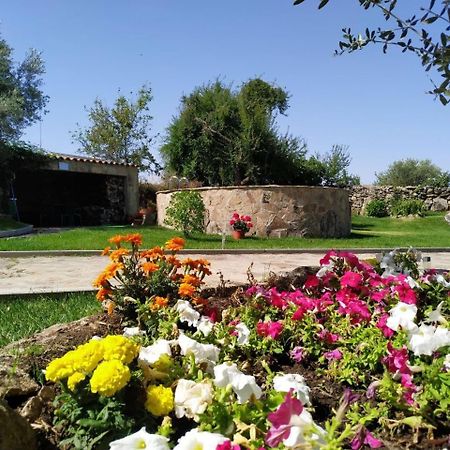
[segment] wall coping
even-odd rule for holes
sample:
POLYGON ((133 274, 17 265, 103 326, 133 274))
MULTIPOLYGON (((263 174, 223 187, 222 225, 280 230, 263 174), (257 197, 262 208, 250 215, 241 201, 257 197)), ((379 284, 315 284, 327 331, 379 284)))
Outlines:
POLYGON ((268 189, 272 189, 279 190, 277 189, 296 188, 309 189, 313 190, 316 189, 339 190, 344 190, 351 191, 347 188, 345 188, 326 186, 318 186, 296 185, 250 185, 246 186, 219 186, 215 187, 213 186, 192 188, 172 189, 157 191, 156 194, 167 194, 169 193, 187 190, 198 191, 223 190, 245 190, 268 189))

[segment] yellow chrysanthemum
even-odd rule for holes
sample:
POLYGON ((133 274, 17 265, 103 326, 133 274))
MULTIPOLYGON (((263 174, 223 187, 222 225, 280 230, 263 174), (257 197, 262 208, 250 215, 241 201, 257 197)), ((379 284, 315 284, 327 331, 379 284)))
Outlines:
POLYGON ((136 358, 139 352, 139 346, 133 341, 123 336, 117 335, 110 335, 106 337, 102 341, 104 352, 103 356, 104 360, 118 360, 125 364, 129 364, 135 358, 136 358))
POLYGON ((106 397, 110 397, 123 388, 129 381, 131 377, 130 369, 119 361, 117 360, 112 360, 108 361, 104 361, 100 363, 94 372, 90 381, 91 391, 106 397))
POLYGON ((68 378, 67 383, 68 388, 72 391, 74 391, 75 390, 77 385, 86 378, 86 375, 83 373, 79 372, 75 372, 68 378))
POLYGON ((171 388, 167 388, 161 385, 154 386, 152 385, 147 388, 146 395, 147 393, 147 398, 145 403, 145 407, 149 412, 155 416, 164 416, 169 414, 173 410, 174 406, 174 396, 171 388))

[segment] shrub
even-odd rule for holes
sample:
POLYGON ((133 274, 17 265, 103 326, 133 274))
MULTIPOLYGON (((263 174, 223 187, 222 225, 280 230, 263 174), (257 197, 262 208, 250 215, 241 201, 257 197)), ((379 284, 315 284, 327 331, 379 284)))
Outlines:
POLYGON ((405 199, 401 200, 395 200, 391 201, 390 207, 391 215, 394 216, 400 216, 417 215, 422 216, 425 210, 423 201, 416 199, 405 199))
POLYGON ((366 209, 366 215, 370 217, 385 217, 389 215, 387 203, 383 200, 375 199, 376 200, 372 200, 367 204, 366 209))
POLYGON ((173 194, 168 207, 166 210, 166 216, 164 223, 175 228, 175 229, 183 232, 185 236, 190 236, 194 231, 200 232, 204 232, 204 224, 205 208, 202 197, 198 192, 192 191, 182 191, 173 194))

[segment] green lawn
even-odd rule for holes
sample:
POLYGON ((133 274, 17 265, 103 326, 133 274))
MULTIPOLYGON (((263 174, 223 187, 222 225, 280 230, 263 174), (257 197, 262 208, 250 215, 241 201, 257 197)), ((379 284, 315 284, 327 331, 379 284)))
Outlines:
MULTIPOLYGON (((415 246, 419 247, 450 247, 450 228, 444 220, 442 214, 431 214, 421 218, 372 218, 360 216, 354 216, 352 220, 352 232, 349 237, 340 239, 300 238, 290 238, 272 239, 249 237, 240 241, 234 241, 228 236, 225 247, 229 249, 248 248, 266 249, 273 248, 366 248, 382 247, 387 248, 415 246)), ((150 247, 162 244, 168 239, 181 233, 158 227, 145 227, 136 229, 128 226, 105 227, 80 228, 49 234, 33 235, 17 238, 6 238, 0 239, 0 250, 12 250, 101 249, 108 245, 108 238, 113 235, 140 232, 144 238, 144 247, 150 247)), ((190 249, 221 248, 221 236, 213 235, 199 235, 187 240, 186 248, 190 249)))
POLYGON ((15 341, 41 331, 46 328, 57 323, 66 323, 99 312, 101 308, 93 293, 75 293, 71 294, 46 295, 30 296, 10 296, 0 298, 0 347, 4 346, 11 342, 15 341))

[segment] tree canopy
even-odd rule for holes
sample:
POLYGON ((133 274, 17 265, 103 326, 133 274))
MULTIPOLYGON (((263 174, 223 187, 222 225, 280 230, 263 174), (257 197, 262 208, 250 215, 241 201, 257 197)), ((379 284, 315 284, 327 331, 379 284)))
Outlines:
POLYGON ((89 126, 83 129, 78 125, 78 130, 72 133, 73 139, 81 145, 80 151, 88 155, 107 159, 116 162, 137 165, 141 171, 159 172, 160 167, 151 152, 150 148, 152 141, 150 134, 150 124, 152 117, 149 112, 149 107, 152 97, 150 88, 143 86, 138 92, 136 100, 129 99, 122 95, 118 96, 112 108, 108 107, 103 101, 97 98, 91 108, 87 109, 89 121, 89 126))
POLYGON ((332 146, 331 150, 321 157, 319 157, 323 165, 322 184, 326 186, 347 187, 360 184, 360 177, 349 173, 348 168, 351 162, 351 158, 348 146, 336 144, 332 146))
MULTIPOLYGON (((419 9, 414 2, 399 2, 395 0, 358 0, 360 5, 367 10, 371 8, 378 9, 388 23, 393 24, 388 27, 379 27, 375 29, 366 29, 356 35, 350 28, 343 28, 343 39, 339 44, 338 54, 360 50, 370 44, 381 44, 384 52, 390 47, 398 47, 403 53, 410 52, 418 56, 426 71, 434 70, 441 78, 437 84, 433 83, 434 87, 430 92, 437 96, 442 104, 446 105, 450 100, 450 2, 446 0, 427 0, 419 9), (402 18, 398 13, 397 8, 399 3, 412 5, 413 10, 408 18, 402 18)), ((318 9, 327 5, 331 0, 318 0, 318 9)), ((294 0, 294 5, 299 5, 306 0, 294 0)))
POLYGON ((450 181, 450 174, 444 171, 434 164, 428 159, 423 160, 411 159, 406 159, 393 162, 385 172, 376 173, 376 184, 381 185, 404 186, 417 186, 421 185, 442 186, 448 186, 450 181))
POLYGON ((289 94, 279 87, 258 78, 243 83, 237 90, 218 81, 196 88, 190 95, 182 97, 179 115, 173 119, 167 131, 165 142, 161 150, 168 172, 200 181, 207 185, 230 185, 279 183, 286 184, 320 184, 322 167, 320 162, 314 157, 306 158, 306 146, 300 139, 280 134, 276 125, 277 115, 287 113, 289 94))
POLYGON ((23 61, 18 63, 14 62, 12 57, 13 49, 9 46, 5 40, 0 37, 0 142, 10 142, 18 140, 26 127, 39 120, 44 112, 48 97, 44 95, 41 89, 42 83, 42 75, 45 73, 44 64, 39 53, 35 50, 30 50, 23 61))

